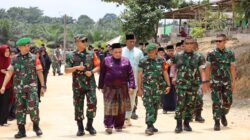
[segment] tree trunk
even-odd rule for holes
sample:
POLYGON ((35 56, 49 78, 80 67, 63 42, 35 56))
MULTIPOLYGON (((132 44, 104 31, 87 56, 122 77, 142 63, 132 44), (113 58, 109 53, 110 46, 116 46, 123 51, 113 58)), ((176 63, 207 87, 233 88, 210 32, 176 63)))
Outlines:
POLYGON ((155 33, 154 38, 156 44, 157 42, 157 37, 159 25, 159 21, 158 21, 155 26, 155 33))

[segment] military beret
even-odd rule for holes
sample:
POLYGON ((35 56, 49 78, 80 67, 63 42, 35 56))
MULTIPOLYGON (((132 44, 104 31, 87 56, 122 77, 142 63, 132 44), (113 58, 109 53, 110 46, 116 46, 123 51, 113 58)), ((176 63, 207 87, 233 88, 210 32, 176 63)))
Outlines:
POLYGON ((156 44, 152 43, 151 43, 147 45, 145 50, 147 51, 145 52, 149 52, 155 49, 157 49, 157 48, 156 44))
POLYGON ((75 36, 74 39, 77 40, 82 40, 80 41, 85 40, 87 41, 87 37, 83 34, 79 34, 75 36))
POLYGON ((31 40, 31 38, 23 38, 19 39, 16 43, 16 46, 23 46, 27 44, 30 44, 31 40))

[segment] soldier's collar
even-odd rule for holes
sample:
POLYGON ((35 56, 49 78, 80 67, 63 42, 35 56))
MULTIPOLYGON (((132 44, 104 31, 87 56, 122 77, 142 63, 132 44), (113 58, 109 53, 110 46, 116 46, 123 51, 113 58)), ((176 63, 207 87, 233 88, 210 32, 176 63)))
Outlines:
POLYGON ((193 55, 194 54, 193 50, 192 52, 187 52, 185 51, 183 52, 189 55, 193 55))
POLYGON ((77 50, 76 53, 80 54, 81 53, 86 53, 87 51, 85 48, 84 50, 80 52, 81 51, 77 50))
POLYGON ((31 53, 30 52, 28 53, 24 55, 23 56, 20 52, 19 55, 19 56, 24 58, 31 57, 31 53))
POLYGON ((221 53, 225 53, 226 49, 227 48, 222 49, 222 50, 218 48, 215 49, 221 53))

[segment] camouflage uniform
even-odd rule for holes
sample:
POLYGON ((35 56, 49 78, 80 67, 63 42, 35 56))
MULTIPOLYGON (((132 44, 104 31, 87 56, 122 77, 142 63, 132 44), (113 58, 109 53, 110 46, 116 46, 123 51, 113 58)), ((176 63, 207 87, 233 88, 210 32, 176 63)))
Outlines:
MULTIPOLYGON (((37 123, 39 122, 39 108, 38 110, 39 102, 37 92, 37 69, 36 65, 40 64, 39 58, 38 60, 34 54, 28 53, 28 54, 23 56, 19 54, 12 60, 11 65, 9 68, 9 70, 14 72, 14 78, 13 80, 15 97, 16 99, 16 114, 17 124, 20 125, 25 125, 26 123, 26 114, 30 114, 30 115, 32 122, 37 123)), ((42 70, 41 64, 40 66, 41 70, 42 70)))
POLYGON ((158 108, 160 104, 160 96, 161 94, 165 94, 165 90, 167 86, 163 76, 163 71, 165 71, 167 70, 166 65, 166 63, 162 58, 158 57, 154 60, 147 57, 147 56, 139 62, 139 71, 142 71, 143 75, 142 80, 143 98, 142 96, 144 107, 145 105, 146 111, 146 124, 150 125, 154 124, 157 118, 157 114, 158 108))
MULTIPOLYGON (((203 93, 201 87, 202 86, 200 86, 197 92, 197 94, 194 107, 194 115, 198 116, 197 115, 199 114, 200 116, 202 109, 203 111, 203 93)), ((202 53, 197 52, 197 54, 199 54, 203 62, 204 60, 205 62, 205 58, 202 53)), ((200 85, 202 82, 200 78, 199 77, 200 85)), ((204 69, 205 71, 205 66, 204 69)))
POLYGON ((74 96, 73 94, 73 96, 75 111, 75 119, 76 121, 80 121, 84 119, 84 115, 83 111, 84 101, 85 95, 87 99, 87 115, 86 113, 87 118, 94 118, 96 115, 96 106, 97 102, 96 95, 96 84, 95 79, 93 74, 91 77, 87 77, 85 74, 86 71, 90 71, 95 68, 93 61, 95 54, 89 51, 85 50, 84 52, 79 53, 78 51, 70 52, 66 57, 66 66, 64 67, 68 68, 76 66, 83 65, 86 67, 84 71, 81 71, 77 70, 73 72, 73 86, 72 84, 74 96))
POLYGON ((184 51, 181 52, 176 54, 172 60, 173 64, 176 64, 177 73, 176 82, 176 89, 177 99, 176 114, 175 119, 177 120, 181 120, 182 118, 183 112, 185 120, 190 120, 192 117, 192 115, 194 107, 195 100, 200 83, 200 73, 199 69, 205 64, 205 60, 198 53, 194 52, 188 53, 184 51))
POLYGON ((211 67, 211 82, 210 80, 211 85, 213 106, 213 116, 214 120, 218 120, 220 119, 222 115, 226 115, 229 111, 230 108, 232 104, 232 93, 230 67, 230 65, 234 64, 236 60, 234 54, 232 50, 226 48, 224 51, 218 50, 220 49, 215 49, 208 53, 207 58, 207 60, 211 67))
POLYGON ((59 49, 55 49, 57 50, 53 50, 55 51, 53 55, 53 59, 52 63, 53 73, 57 73, 56 72, 59 74, 61 73, 61 66, 62 60, 56 60, 56 56, 57 58, 62 57, 61 54, 60 50, 59 49))

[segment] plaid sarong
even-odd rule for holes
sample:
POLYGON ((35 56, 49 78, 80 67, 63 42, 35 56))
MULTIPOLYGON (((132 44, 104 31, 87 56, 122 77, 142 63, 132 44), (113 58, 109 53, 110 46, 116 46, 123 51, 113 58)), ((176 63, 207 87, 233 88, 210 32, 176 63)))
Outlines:
POLYGON ((118 87, 104 86, 103 90, 104 102, 104 115, 110 115, 115 116, 119 114, 125 113, 127 111, 131 111, 131 105, 128 90, 128 86, 126 85, 122 85, 124 86, 118 87))

